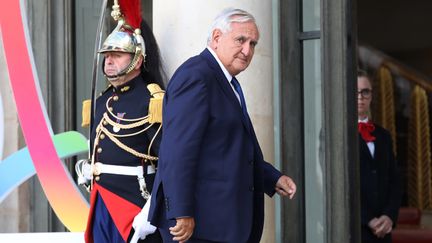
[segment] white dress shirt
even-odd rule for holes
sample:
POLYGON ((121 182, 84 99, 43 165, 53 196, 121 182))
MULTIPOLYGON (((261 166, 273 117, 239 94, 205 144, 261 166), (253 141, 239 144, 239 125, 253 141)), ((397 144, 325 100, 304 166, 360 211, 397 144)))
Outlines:
POLYGON ((207 47, 207 48, 216 60, 217 61, 225 76, 232 89, 238 100, 241 106, 241 102, 239 94, 238 94, 233 86, 232 87, 231 81, 233 77, 228 71, 225 67, 221 62, 214 51, 209 47, 207 47))
MULTIPOLYGON (((367 142, 367 145, 369 149, 369 151, 372 157, 374 157, 375 147, 375 146, 373 141, 369 142, 367 142)), ((358 123, 367 123, 368 121, 368 117, 366 117, 366 118, 362 120, 360 119, 359 118, 358 123)))

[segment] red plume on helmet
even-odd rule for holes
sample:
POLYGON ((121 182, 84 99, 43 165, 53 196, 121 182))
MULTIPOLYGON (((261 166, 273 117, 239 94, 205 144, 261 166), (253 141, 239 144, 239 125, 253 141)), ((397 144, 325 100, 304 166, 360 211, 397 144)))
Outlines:
POLYGON ((135 29, 140 29, 141 21, 142 21, 140 0, 119 0, 119 3, 122 14, 123 12, 125 22, 130 26, 135 29))

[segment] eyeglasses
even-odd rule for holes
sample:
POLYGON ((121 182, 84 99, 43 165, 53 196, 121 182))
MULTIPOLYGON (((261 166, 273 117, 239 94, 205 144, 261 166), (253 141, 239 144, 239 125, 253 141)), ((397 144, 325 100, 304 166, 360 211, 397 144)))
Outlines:
POLYGON ((357 97, 360 94, 362 98, 368 99, 371 98, 372 92, 372 90, 367 88, 365 89, 363 89, 359 91, 357 91, 357 97))

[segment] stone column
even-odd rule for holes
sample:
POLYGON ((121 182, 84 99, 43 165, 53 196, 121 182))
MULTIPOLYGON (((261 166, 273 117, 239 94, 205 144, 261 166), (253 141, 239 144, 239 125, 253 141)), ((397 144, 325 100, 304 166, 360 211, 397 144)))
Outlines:
MULTIPOLYGON (((171 76, 178 66, 190 57, 199 54, 206 46, 206 42, 210 26, 213 20, 219 12, 228 7, 241 8, 253 14, 256 19, 260 32, 260 39, 255 51, 255 55, 249 67, 237 77, 244 91, 249 112, 262 149, 266 160, 273 163, 274 159, 273 102, 272 37, 272 1, 256 1, 245 0, 225 1, 209 0, 205 1, 197 0, 160 0, 153 2, 153 27, 156 38, 160 47, 163 60, 169 77, 171 76)), ((262 242, 275 242, 274 200, 266 197, 265 227, 262 242)))
POLYGON ((326 133, 321 142, 324 146, 325 182, 326 217, 327 223, 325 228, 326 242, 344 242, 359 243, 361 235, 360 190, 360 166, 358 146, 358 135, 356 123, 357 119, 357 110, 353 109, 357 105, 356 88, 356 76, 357 58, 356 49, 357 45, 356 16, 356 1, 348 0, 322 0, 322 11, 322 78, 323 110, 325 110, 323 128, 326 133))

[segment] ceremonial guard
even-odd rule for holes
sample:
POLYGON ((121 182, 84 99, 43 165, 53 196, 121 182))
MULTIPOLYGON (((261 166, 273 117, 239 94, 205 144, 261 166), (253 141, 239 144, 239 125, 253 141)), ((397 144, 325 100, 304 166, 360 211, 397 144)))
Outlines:
POLYGON ((78 181, 82 184, 86 183, 91 191, 90 202, 90 210, 85 237, 86 242, 162 242, 160 235, 156 228, 147 221, 148 200, 151 192, 158 161, 158 151, 162 128, 161 120, 163 89, 163 77, 160 65, 159 51, 151 29, 141 18, 140 11, 140 1, 136 0, 114 1, 112 16, 118 21, 117 26, 105 40, 102 47, 98 52, 103 56, 103 72, 109 83, 108 87, 96 100, 91 128, 91 157, 89 161, 80 161, 77 165, 77 171, 80 177, 78 181))

